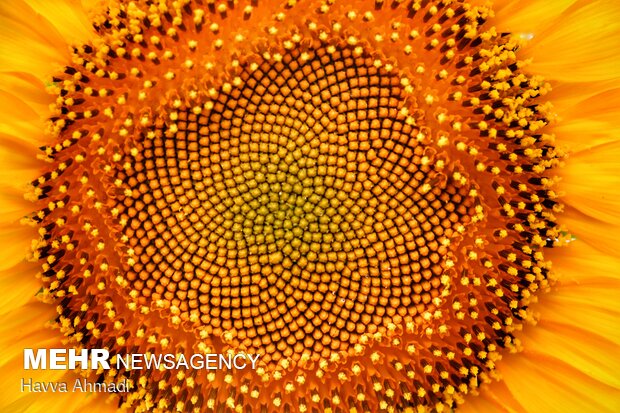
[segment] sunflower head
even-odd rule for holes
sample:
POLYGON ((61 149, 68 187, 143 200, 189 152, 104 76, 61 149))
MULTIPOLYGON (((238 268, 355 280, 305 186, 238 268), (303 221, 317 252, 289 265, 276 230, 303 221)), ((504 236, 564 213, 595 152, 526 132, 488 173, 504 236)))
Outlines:
POLYGON ((120 398, 121 405, 138 410, 315 411, 446 411, 491 378, 502 353, 519 349, 513 334, 527 318, 532 295, 549 287, 550 273, 543 251, 564 240, 554 215, 562 209, 553 190, 555 170, 562 158, 548 129, 548 106, 542 99, 550 85, 526 72, 515 54, 523 39, 498 31, 487 23, 491 10, 462 1, 364 2, 273 2, 257 4, 141 0, 116 4, 94 19, 98 37, 73 49, 72 59, 49 87, 57 100, 48 126, 54 141, 43 149, 48 171, 32 183, 31 197, 40 207, 32 217, 40 232, 32 247, 34 258, 42 263, 43 299, 57 305, 57 324, 73 346, 107 348, 112 354, 210 352, 260 354, 256 371, 100 371, 92 374, 102 381, 130 380, 134 390, 120 398))

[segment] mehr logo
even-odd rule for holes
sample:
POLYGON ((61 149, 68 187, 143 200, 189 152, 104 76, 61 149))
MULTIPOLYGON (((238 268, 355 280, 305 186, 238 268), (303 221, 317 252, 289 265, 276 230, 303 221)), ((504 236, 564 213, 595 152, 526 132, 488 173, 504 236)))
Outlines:
MULTIPOLYGON (((112 360, 116 359, 116 369, 124 368, 128 370, 157 369, 176 370, 181 369, 232 370, 230 369, 243 370, 247 368, 256 369, 260 354, 255 354, 227 352, 226 354, 214 353, 201 353, 188 355, 180 354, 155 354, 149 353, 117 354, 112 360)), ((24 353, 24 370, 48 369, 53 370, 72 370, 77 368, 98 370, 99 368, 106 370, 110 369, 110 352, 105 349, 81 349, 83 350, 57 348, 53 349, 39 349, 25 348, 24 353)))
POLYGON ((96 369, 100 368, 107 369, 111 369, 108 362, 109 356, 108 350, 102 349, 83 349, 79 352, 75 349, 36 349, 26 348, 24 351, 24 369, 29 370, 48 369, 55 370, 76 369, 78 366, 82 369, 96 369))

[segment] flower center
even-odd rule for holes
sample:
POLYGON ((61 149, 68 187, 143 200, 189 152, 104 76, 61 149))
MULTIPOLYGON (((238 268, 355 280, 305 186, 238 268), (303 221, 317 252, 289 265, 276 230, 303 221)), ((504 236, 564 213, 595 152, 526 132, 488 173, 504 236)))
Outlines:
POLYGON ((352 350, 362 334, 386 333, 389 326, 404 323, 422 324, 420 314, 431 309, 432 300, 440 296, 447 262, 458 243, 449 243, 475 213, 469 187, 452 178, 457 165, 446 167, 434 144, 427 143, 421 128, 425 120, 403 115, 405 108, 415 109, 414 97, 406 98, 396 74, 374 66, 372 58, 365 54, 354 57, 353 48, 341 43, 329 54, 325 47, 287 52, 280 62, 241 65, 240 86, 223 85, 213 97, 214 107, 207 113, 196 114, 182 107, 168 124, 153 130, 153 137, 136 142, 137 156, 127 153, 116 178, 128 183, 131 194, 118 207, 132 254, 127 276, 143 305, 151 299, 178 310, 178 322, 189 322, 199 331, 221 337, 238 350, 263 354, 262 361, 297 360, 306 352, 314 359, 329 358, 333 352, 352 350))
POLYGON ((32 218, 39 226, 39 237, 33 244, 33 257, 43 262, 41 299, 57 304, 57 325, 76 347, 106 347, 113 353, 243 352, 261 355, 257 371, 126 370, 91 373, 106 381, 131 380, 134 390, 120 399, 127 408, 191 411, 217 410, 306 411, 313 409, 359 411, 446 411, 462 401, 462 396, 490 378, 503 349, 518 350, 513 332, 528 315, 530 296, 548 287, 549 267, 542 253, 562 236, 553 217, 561 208, 552 189, 554 168, 561 158, 546 131, 546 106, 538 100, 549 88, 542 80, 524 74, 515 54, 520 40, 485 26, 490 10, 461 1, 386 3, 315 1, 301 7, 293 0, 241 7, 229 2, 201 4, 142 0, 113 7, 95 21, 99 37, 74 50, 73 64, 53 80, 57 106, 49 126, 55 142, 44 150, 50 170, 33 183, 32 196, 41 207, 32 218))

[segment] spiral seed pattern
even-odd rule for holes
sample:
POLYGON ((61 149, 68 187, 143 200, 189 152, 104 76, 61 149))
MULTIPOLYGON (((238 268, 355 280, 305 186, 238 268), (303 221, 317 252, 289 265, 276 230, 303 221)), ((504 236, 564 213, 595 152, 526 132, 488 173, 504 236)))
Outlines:
POLYGON ((128 278, 143 298, 162 300, 179 309, 180 321, 200 318, 195 324, 211 335, 226 332, 236 347, 265 354, 262 360, 299 359, 304 352, 328 358, 332 351, 345 351, 365 333, 386 332, 388 324, 413 321, 441 292, 441 278, 450 249, 444 245, 454 237, 456 225, 467 224, 474 213, 470 188, 448 177, 437 165, 436 149, 425 143, 418 122, 401 114, 405 103, 398 76, 374 65, 368 56, 353 57, 352 48, 340 44, 332 54, 324 48, 306 52, 293 51, 276 64, 261 63, 254 72, 247 67, 241 72, 242 86, 220 88, 210 113, 197 115, 179 107, 173 135, 165 124, 137 147, 138 155, 127 154, 123 163, 133 167, 119 170, 118 179, 130 183, 131 194, 119 208, 121 219, 128 221, 124 232, 137 259, 132 256, 128 278))
POLYGON ((95 19, 96 38, 73 50, 73 60, 49 87, 56 100, 48 128, 54 142, 41 150, 47 169, 26 194, 39 208, 27 221, 39 229, 32 246, 32 259, 42 262, 40 299, 57 305, 57 326, 74 347, 107 348, 113 353, 249 353, 261 355, 257 370, 118 370, 83 372, 106 382, 130 380, 132 391, 119 397, 120 405, 136 411, 253 411, 446 412, 456 407, 481 384, 496 378, 495 365, 504 352, 520 350, 515 334, 525 320, 534 322, 528 308, 537 291, 547 289, 552 276, 543 250, 562 244, 565 236, 554 217, 562 209, 553 190, 554 173, 562 158, 548 129, 548 105, 541 100, 550 87, 541 79, 528 75, 516 56, 521 40, 490 27, 491 10, 462 1, 362 2, 271 0, 259 3, 142 0, 114 5, 95 19))

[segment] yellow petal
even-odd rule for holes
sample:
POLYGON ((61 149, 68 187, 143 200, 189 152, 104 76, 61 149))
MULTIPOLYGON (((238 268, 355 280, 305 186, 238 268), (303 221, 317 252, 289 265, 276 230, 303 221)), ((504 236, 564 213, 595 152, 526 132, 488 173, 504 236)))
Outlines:
POLYGON ((620 124, 618 120, 620 116, 620 88, 609 88, 588 96, 583 85, 572 85, 572 87, 559 87, 554 90, 554 97, 550 97, 558 112, 559 122, 554 126, 553 130, 557 138, 556 142, 559 147, 565 147, 572 152, 576 152, 616 140, 620 140, 620 124), (569 102, 570 97, 579 96, 579 100, 569 102))
MULTIPOLYGON (((53 96, 46 92, 45 83, 42 79, 35 77, 33 74, 24 72, 0 72, 0 84, 4 90, 13 96, 18 97, 35 110, 38 116, 41 116, 49 111, 49 106, 54 100, 53 96)), ((12 100, 6 100, 2 99, 0 103, 3 109, 8 108, 9 110, 13 102, 12 100)), ((9 119, 6 113, 2 114, 9 119)))
MULTIPOLYGON (((15 308, 19 308, 33 301, 35 294, 41 287, 40 282, 34 275, 41 269, 39 264, 23 262, 7 270, 0 272, 0 283, 3 287, 2 301, 4 305, 0 310, 0 315, 5 314, 15 308)), ((50 308, 46 306, 48 313, 50 308)), ((7 333, 10 338, 12 335, 7 333)))
POLYGON ((551 294, 542 296, 539 304, 534 308, 539 312, 540 322, 534 327, 525 329, 521 337, 524 350, 522 354, 508 357, 505 364, 500 364, 500 371, 512 393, 530 411, 558 411, 612 412, 618 408, 618 397, 620 386, 620 361, 617 356, 620 352, 620 336, 618 329, 620 318, 620 306, 617 295, 620 290, 619 259, 613 258, 582 242, 576 241, 566 247, 553 250, 550 254, 558 280, 551 294))
POLYGON ((558 279, 553 292, 541 298, 541 302, 537 309, 540 313, 542 320, 560 324, 573 325, 594 335, 600 336, 615 343, 620 345, 620 330, 618 326, 620 319, 620 302, 619 298, 620 282, 620 259, 603 252, 598 248, 588 245, 582 241, 577 240, 566 247, 557 249, 546 255, 552 260, 554 271, 558 279))
POLYGON ((563 178, 558 188, 565 193, 563 201, 567 206, 571 207, 588 216, 600 221, 614 225, 620 225, 620 142, 616 141, 590 148, 571 154, 564 167, 557 172, 563 178))
POLYGON ((101 7, 93 0, 80 1, 76 0, 63 0, 51 2, 43 0, 14 0, 0 2, 0 67, 5 71, 18 71, 30 73, 40 79, 44 79, 70 61, 69 45, 87 40, 93 34, 88 17, 88 10, 101 7))
MULTIPOLYGON (((47 369, 23 370, 23 348, 66 348, 62 341, 62 336, 58 331, 43 326, 54 317, 54 312, 49 305, 37 301, 30 295, 27 304, 12 306, 8 312, 0 314, 0 367, 3 373, 0 377, 0 412, 17 412, 46 413, 57 411, 62 412, 116 412, 117 399, 114 394, 99 393, 95 394, 70 391, 66 393, 30 393, 21 391, 21 378, 50 382, 66 382, 68 387, 73 384, 78 377, 74 372, 47 369)), ((5 278, 0 278, 2 282, 2 290, 6 292, 8 285, 5 278)))
POLYGON ((7 227, 0 227, 1 232, 0 237, 0 244, 2 247, 0 250, 0 271, 6 270, 16 265, 24 260, 24 258, 30 249, 30 241, 32 238, 32 233, 29 231, 19 227, 13 226, 7 227))
MULTIPOLYGON (((569 364, 581 372, 600 382, 620 390, 620 378, 618 374, 620 367, 620 360, 613 356, 620 353, 620 346, 596 334, 576 326, 572 324, 551 322, 543 319, 530 331, 524 335, 523 344, 531 355, 541 355, 547 358, 554 358, 569 364)), ((571 312, 578 312, 580 307, 573 307, 571 312)), ((597 324, 599 320, 593 320, 593 324, 597 324)), ((572 304, 567 300, 566 304, 572 304)), ((567 307, 564 311, 569 311, 567 307)))
POLYGON ((59 66, 70 59, 67 46, 63 41, 62 37, 49 21, 34 11, 29 5, 22 1, 13 1, 11 2, 1 2, 0 8, 0 65, 3 69, 9 71, 23 71, 34 74, 37 78, 43 78, 48 75, 52 64, 59 66))
POLYGON ((500 0, 495 2, 493 7, 496 17, 494 23, 501 32, 509 32, 517 34, 531 34, 535 36, 539 35, 542 31, 557 20, 559 16, 575 2, 575 0, 558 0, 554 1, 542 0, 531 0, 526 2, 519 0, 500 0))
MULTIPOLYGON (((34 160, 36 153, 36 148, 49 141, 49 137, 45 136, 45 117, 49 115, 47 111, 43 113, 38 112, 29 104, 16 95, 0 89, 0 135, 0 148, 6 148, 5 151, 12 151, 9 155, 22 157, 26 156, 34 160), (30 148, 26 148, 23 144, 24 141, 30 143, 30 148), (23 149, 25 153, 18 152, 23 149)), ((10 165, 4 165, 4 169, 9 169, 10 165)))
POLYGON ((568 412, 591 413, 616 413, 620 407, 620 391, 595 380, 571 366, 569 361, 565 362, 535 354, 531 354, 526 351, 513 357, 509 357, 497 366, 509 390, 527 411, 533 413, 564 413, 568 412))
POLYGON ((467 397, 464 404, 457 409, 458 413, 528 413, 508 389, 504 380, 481 385, 480 394, 474 397, 467 397))
MULTIPOLYGON (((523 49, 522 58, 532 57, 532 64, 527 68, 534 73, 541 74, 547 79, 568 82, 593 81, 616 79, 620 76, 618 69, 619 59, 617 51, 620 47, 620 4, 614 0, 579 0, 562 12, 555 21, 542 28, 523 49)), ((562 8, 566 5, 560 1, 559 7, 562 8)), ((550 7, 557 2, 548 2, 550 7)))
POLYGON ((63 0, 51 2, 47 0, 26 0, 26 3, 32 8, 34 12, 43 16, 50 22, 62 37, 66 44, 73 44, 82 41, 92 35, 94 31, 88 16, 101 6, 99 1, 87 0, 63 0))
POLYGON ((620 257, 620 249, 618 246, 617 234, 620 229, 617 225, 613 225, 584 214, 569 206, 561 215, 560 222, 566 226, 570 232, 577 240, 587 244, 611 256, 620 257))

